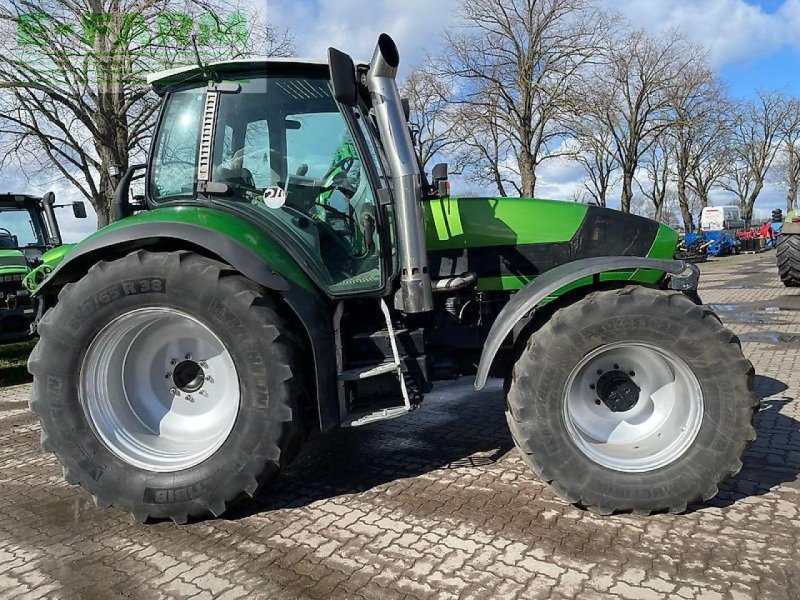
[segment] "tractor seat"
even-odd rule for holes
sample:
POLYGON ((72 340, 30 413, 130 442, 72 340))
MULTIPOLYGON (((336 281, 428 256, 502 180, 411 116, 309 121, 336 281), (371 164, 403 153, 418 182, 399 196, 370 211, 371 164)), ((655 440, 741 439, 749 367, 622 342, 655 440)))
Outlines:
POLYGON ((18 239, 16 236, 7 234, 0 234, 0 248, 5 249, 14 249, 18 247, 18 239))

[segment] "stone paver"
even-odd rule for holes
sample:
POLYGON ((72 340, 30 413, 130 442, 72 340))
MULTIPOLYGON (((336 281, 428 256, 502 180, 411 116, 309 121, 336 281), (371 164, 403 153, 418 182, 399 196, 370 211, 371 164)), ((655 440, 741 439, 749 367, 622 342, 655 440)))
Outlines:
POLYGON ((415 413, 403 419, 313 438, 280 482, 258 500, 221 519, 179 527, 169 523, 141 525, 116 510, 97 510, 86 493, 63 482, 56 460, 39 449, 39 426, 27 409, 28 385, 0 389, 0 599, 23 598, 472 598, 771 598, 800 598, 797 558, 800 553, 800 402, 800 291, 783 288, 776 278, 773 253, 721 260, 703 265, 701 295, 742 339, 744 351, 757 367, 757 390, 764 400, 757 424, 759 439, 745 457, 743 473, 725 485, 717 498, 682 515, 598 517, 561 501, 525 467, 506 432, 501 387, 496 383, 485 393, 473 393, 470 378, 440 386, 415 413))

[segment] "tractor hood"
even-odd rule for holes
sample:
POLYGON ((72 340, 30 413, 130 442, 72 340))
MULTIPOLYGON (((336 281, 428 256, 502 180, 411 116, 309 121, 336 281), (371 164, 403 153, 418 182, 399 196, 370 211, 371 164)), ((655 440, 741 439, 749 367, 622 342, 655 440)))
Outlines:
POLYGON ((42 255, 40 264, 28 274, 24 281, 25 287, 31 292, 35 291, 46 277, 51 272, 61 263, 64 258, 77 244, 65 244, 47 251, 42 255))
POLYGON ((605 256, 635 256, 672 259, 678 242, 678 234, 673 229, 649 219, 611 209, 570 202, 520 198, 444 198, 425 201, 425 227, 431 274, 434 279, 459 275, 469 271, 478 275, 478 288, 482 290, 517 290, 542 273, 559 265, 581 259, 605 256))
POLYGON ((28 263, 22 251, 5 249, 0 251, 0 276, 15 275, 21 274, 25 275, 30 271, 28 263))

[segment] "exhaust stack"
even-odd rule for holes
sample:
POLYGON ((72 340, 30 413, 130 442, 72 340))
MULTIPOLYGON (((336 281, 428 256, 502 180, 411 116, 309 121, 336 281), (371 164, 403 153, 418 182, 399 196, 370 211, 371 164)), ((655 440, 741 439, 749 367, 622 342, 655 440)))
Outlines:
POLYGON ((58 246, 62 245, 62 239, 60 230, 54 210, 55 196, 54 192, 47 192, 43 197, 41 201, 42 205, 45 223, 48 230, 48 237, 47 244, 54 246, 58 246))
POLYGON ((384 143, 384 149, 391 168, 394 191, 399 255, 401 274, 401 309, 407 313, 419 313, 433 310, 433 299, 427 259, 421 204, 421 175, 406 121, 403 107, 395 79, 399 62, 399 55, 396 45, 389 35, 381 33, 365 79, 371 95, 379 130, 384 143))

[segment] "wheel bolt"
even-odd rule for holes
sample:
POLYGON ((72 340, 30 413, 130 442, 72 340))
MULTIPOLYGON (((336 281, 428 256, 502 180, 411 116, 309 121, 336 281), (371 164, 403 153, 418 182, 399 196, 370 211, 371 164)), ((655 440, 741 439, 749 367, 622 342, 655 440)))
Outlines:
POLYGON ((596 399, 595 402, 596 405, 601 405, 602 403, 600 399, 596 399))
POLYGON ((177 364, 177 359, 173 359, 175 358, 171 359, 170 364, 173 365, 177 364))
POLYGON ((205 390, 200 390, 200 394, 207 397, 208 396, 208 392, 205 390))
POLYGON ((187 360, 191 360, 192 358, 192 357, 191 353, 187 353, 185 356, 186 361, 187 360))
POLYGON ((169 372, 165 374, 165 379, 170 379, 171 377, 171 372, 170 374, 169 372))
POLYGON ((186 395, 185 398, 188 401, 193 402, 193 397, 190 395, 186 395))
POLYGON ((171 388, 170 391, 170 393, 174 396, 178 395, 177 394, 177 390, 175 388, 171 388))
POLYGON ((205 378, 205 380, 211 383, 213 383, 213 379, 212 379, 211 375, 206 375, 205 378))
POLYGON ((204 369, 207 369, 208 367, 207 363, 204 361, 199 361, 199 366, 204 369))

